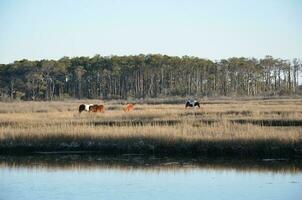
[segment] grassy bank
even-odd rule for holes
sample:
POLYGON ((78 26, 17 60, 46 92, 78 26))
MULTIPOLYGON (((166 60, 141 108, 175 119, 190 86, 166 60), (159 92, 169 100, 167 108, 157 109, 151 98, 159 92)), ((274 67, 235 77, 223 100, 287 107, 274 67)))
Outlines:
MULTIPOLYGON (((90 113, 78 114, 77 109, 80 101, 54 102, 30 102, 0 103, 0 154, 18 154, 38 152, 89 151, 105 154, 126 154, 201 156, 227 156, 250 157, 278 157, 289 158, 302 156, 302 101, 298 99, 276 99, 274 100, 258 100, 240 101, 232 100, 204 101, 200 109, 185 109, 183 104, 137 104, 133 112, 125 113, 121 110, 123 105, 118 102, 105 102, 106 112, 102 114, 90 113)), ((89 103, 97 103, 97 101, 83 101, 89 103)))

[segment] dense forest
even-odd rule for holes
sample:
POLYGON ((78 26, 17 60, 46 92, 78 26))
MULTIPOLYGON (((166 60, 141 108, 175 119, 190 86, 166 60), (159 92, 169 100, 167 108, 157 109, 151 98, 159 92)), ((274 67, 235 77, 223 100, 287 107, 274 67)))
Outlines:
POLYGON ((237 57, 216 61, 186 56, 180 57, 152 54, 153 55, 117 56, 103 57, 99 55, 92 57, 76 57, 72 58, 64 57, 58 60, 44 60, 36 61, 22 60, 7 64, 0 64, 0 100, 7 100, 19 99, 26 100, 53 100, 70 98, 113 99, 140 98, 153 98, 175 96, 189 96, 193 97, 216 96, 270 96, 299 94, 299 74, 302 70, 301 60, 296 59, 288 60, 276 59, 270 56, 261 59, 237 57))

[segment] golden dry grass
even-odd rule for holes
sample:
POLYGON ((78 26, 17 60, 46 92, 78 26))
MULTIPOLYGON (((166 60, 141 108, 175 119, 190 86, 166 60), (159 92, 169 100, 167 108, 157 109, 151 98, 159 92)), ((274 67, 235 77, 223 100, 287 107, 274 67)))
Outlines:
POLYGON ((302 152, 301 142, 302 138, 302 121, 302 101, 298 99, 287 99, 285 100, 266 100, 236 101, 232 100, 224 101, 204 101, 200 109, 185 109, 183 104, 156 104, 152 105, 142 104, 136 104, 134 111, 127 113, 123 112, 123 105, 118 102, 103 102, 106 107, 106 113, 78 113, 78 107, 80 103, 101 103, 97 101, 32 102, 24 102, 0 103, 0 148, 2 152, 39 151, 88 150, 110 153, 185 154, 210 155, 236 155, 247 156, 251 155, 292 156, 300 156, 302 152), (250 120, 274 120, 274 126, 263 126, 259 123, 253 124, 250 120), (291 125, 291 121, 296 121, 295 126, 275 126, 286 120, 291 125), (237 119, 247 123, 236 123, 237 119))

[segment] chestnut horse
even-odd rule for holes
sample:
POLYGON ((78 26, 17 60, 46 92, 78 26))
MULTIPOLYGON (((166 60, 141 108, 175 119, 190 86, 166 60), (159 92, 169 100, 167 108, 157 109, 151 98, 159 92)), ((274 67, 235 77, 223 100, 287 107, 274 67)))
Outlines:
POLYGON ((100 112, 104 113, 105 112, 105 108, 104 105, 99 105, 95 104, 89 107, 89 112, 100 112))
POLYGON ((130 103, 129 104, 128 103, 124 109, 123 107, 124 112, 128 112, 133 110, 134 109, 134 105, 130 103))

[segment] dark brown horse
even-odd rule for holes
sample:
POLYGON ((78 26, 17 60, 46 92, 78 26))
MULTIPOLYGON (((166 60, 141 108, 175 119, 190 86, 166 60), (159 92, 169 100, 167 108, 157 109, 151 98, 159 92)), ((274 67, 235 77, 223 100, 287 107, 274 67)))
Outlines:
POLYGON ((185 106, 185 108, 190 107, 196 108, 196 107, 200 108, 200 103, 198 101, 194 100, 187 100, 185 106))
POLYGON ((79 107, 79 113, 81 113, 83 111, 87 111, 88 112, 89 111, 89 107, 93 105, 94 104, 81 104, 79 107))

